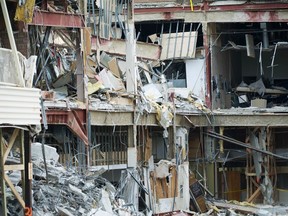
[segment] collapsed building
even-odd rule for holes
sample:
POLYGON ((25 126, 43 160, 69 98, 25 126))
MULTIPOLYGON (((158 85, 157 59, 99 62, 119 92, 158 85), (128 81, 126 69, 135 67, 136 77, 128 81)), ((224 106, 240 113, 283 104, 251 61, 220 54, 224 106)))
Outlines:
MULTIPOLYGON (((287 35, 288 5, 286 1, 221 1, 137 0, 55 1, 40 0, 13 1, 7 0, 5 13, 5 1, 1 1, 2 10, 0 35, 1 45, 0 56, 3 68, 0 73, 0 101, 0 122, 2 130, 1 146, 11 150, 19 130, 30 131, 25 140, 33 140, 32 148, 42 152, 39 143, 56 149, 62 167, 75 169, 77 173, 99 173, 114 184, 120 182, 118 195, 131 207, 147 214, 158 214, 185 210, 187 215, 193 211, 203 213, 215 206, 219 208, 233 209, 243 213, 261 214, 261 209, 217 201, 210 198, 269 204, 285 204, 288 200, 286 179, 287 175, 287 149, 285 145, 288 124, 286 58, 288 43, 287 35), (5 19, 9 13, 11 30, 5 19), (7 105, 10 98, 14 98, 14 104, 7 105), (13 62, 17 55, 19 64, 13 62), (204 195, 212 200, 205 200, 204 195)), ((1 150, 2 195, 5 187, 8 151, 1 150)), ((80 193, 88 183, 79 189, 79 182, 72 184, 69 177, 69 190, 88 200, 90 196, 80 193)), ((12 163, 10 169, 32 172, 28 155, 25 167, 12 163)), ((31 192, 25 192, 26 201, 21 201, 21 207, 32 208, 31 192)), ((57 206, 58 214, 70 215, 64 207, 57 206)), ((89 214, 82 208, 76 213, 75 207, 74 215, 89 214)), ((107 183, 109 190, 105 192, 96 190, 95 194, 114 192, 107 183)), ((31 185, 31 177, 21 186, 31 185)), ((28 141, 24 150, 30 151, 28 141)), ((35 168, 34 176, 40 177, 35 168)), ((67 176, 62 170, 60 176, 67 176)), ((57 182, 63 184, 60 177, 57 182)))

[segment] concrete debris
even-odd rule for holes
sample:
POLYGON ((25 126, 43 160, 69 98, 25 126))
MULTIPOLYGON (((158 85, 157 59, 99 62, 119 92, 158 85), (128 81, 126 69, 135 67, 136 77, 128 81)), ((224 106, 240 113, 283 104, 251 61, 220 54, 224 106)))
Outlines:
MULTIPOLYGON (((103 215, 115 216, 118 215, 128 216, 133 215, 142 215, 133 208, 133 205, 127 205, 123 199, 119 197, 120 193, 116 191, 116 188, 107 180, 100 176, 103 171, 90 173, 80 174, 76 169, 72 168, 67 169, 52 159, 53 163, 49 162, 47 163, 49 179, 49 183, 45 181, 46 177, 44 169, 44 162, 35 155, 34 154, 33 161, 33 215, 40 216, 60 215, 64 216, 81 215, 88 215, 92 216, 103 215)), ((21 210, 21 206, 13 195, 10 189, 7 189, 7 198, 10 199, 8 209, 11 215, 19 215, 21 210)), ((14 172, 7 174, 12 178, 18 192, 22 195, 22 188, 17 186, 21 179, 21 175, 14 172)), ((129 175, 131 183, 125 183, 130 189, 126 190, 126 195, 133 195, 130 190, 133 182, 137 185, 134 180, 141 181, 134 171, 129 175), (132 174, 137 179, 132 178, 132 174)), ((47 150, 45 155, 49 158, 49 154, 47 150)), ((50 153, 51 157, 50 158, 53 158, 53 153, 50 153)), ((138 187, 133 186, 137 190, 138 187)))
MULTIPOLYGON (((57 153, 56 148, 52 147, 48 145, 44 145, 44 149, 46 158, 46 161, 54 163, 58 162, 59 158, 59 154, 57 153)), ((31 149, 31 154, 32 160, 39 160, 43 161, 44 159, 43 160, 42 148, 42 144, 37 142, 33 143, 32 142, 31 149)))

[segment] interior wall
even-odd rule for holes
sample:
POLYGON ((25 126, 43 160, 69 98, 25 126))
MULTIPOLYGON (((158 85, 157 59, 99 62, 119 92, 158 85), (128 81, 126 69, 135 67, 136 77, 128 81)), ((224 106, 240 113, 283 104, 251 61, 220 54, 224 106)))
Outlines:
POLYGON ((228 89, 227 89, 231 82, 230 81, 230 56, 228 52, 221 52, 221 43, 219 47, 219 45, 214 45, 211 50, 211 63, 212 85, 212 108, 215 109, 220 108, 222 109, 231 107, 231 98, 229 94, 227 94, 228 89))

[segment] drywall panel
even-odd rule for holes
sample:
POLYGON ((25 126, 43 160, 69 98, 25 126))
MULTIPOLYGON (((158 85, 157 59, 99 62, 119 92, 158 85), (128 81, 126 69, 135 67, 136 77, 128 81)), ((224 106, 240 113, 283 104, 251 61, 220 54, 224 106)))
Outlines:
POLYGON ((192 60, 187 60, 185 61, 186 71, 186 78, 187 88, 192 91, 192 93, 200 98, 204 101, 205 101, 205 59, 190 59, 192 60))

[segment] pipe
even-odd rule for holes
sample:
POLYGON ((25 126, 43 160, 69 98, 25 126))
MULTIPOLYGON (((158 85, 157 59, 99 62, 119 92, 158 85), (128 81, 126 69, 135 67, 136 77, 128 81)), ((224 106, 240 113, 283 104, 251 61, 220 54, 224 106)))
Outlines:
POLYGON ((250 149, 255 151, 258 152, 271 156, 282 159, 288 160, 288 158, 287 157, 275 154, 269 151, 259 149, 247 144, 242 142, 226 136, 218 134, 219 133, 213 132, 202 132, 202 133, 214 138, 218 139, 222 139, 223 140, 231 143, 234 144, 250 149))

